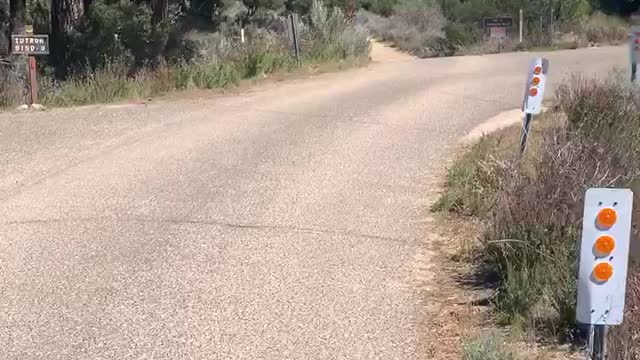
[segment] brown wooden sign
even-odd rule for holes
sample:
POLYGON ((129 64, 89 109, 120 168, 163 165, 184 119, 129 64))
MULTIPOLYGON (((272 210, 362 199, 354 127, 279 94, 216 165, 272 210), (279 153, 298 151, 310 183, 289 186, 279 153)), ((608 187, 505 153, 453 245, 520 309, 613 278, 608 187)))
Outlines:
POLYGON ((13 54, 38 55, 45 55, 49 54, 49 35, 24 35, 11 35, 11 49, 13 54))

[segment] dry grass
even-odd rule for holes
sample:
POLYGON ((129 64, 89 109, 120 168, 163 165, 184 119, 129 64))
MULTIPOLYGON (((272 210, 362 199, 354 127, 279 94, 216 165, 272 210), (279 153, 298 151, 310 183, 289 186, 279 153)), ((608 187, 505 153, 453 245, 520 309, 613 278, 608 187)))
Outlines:
POLYGON ((455 48, 447 47, 442 30, 446 21, 439 9, 434 7, 420 9, 402 8, 397 10, 395 14, 390 17, 384 17, 362 10, 358 12, 358 21, 369 30, 374 37, 394 44, 398 49, 423 58, 438 56, 453 55, 455 48))
MULTIPOLYGON (((436 208, 474 217, 486 224, 481 249, 484 262, 498 275, 497 293, 494 302, 497 318, 505 324, 517 325, 540 336, 572 342, 581 340, 584 334, 576 327, 575 318, 577 247, 580 236, 583 196, 588 187, 630 187, 636 191, 636 215, 640 214, 638 204, 640 193, 637 180, 640 173, 640 96, 636 88, 632 88, 617 79, 603 81, 573 77, 558 89, 557 113, 545 117, 546 126, 538 128, 524 158, 517 157, 517 137, 512 134, 506 144, 510 151, 505 151, 503 145, 505 133, 493 135, 477 144, 472 151, 456 162, 448 176, 448 189, 436 208)), ((640 288, 637 270, 631 270, 629 284, 627 326, 616 329, 611 335, 619 359, 634 359, 638 352, 640 288)), ((640 218, 635 215, 633 243, 640 243, 638 231, 640 218)))
POLYGON ((0 108, 4 107, 21 105, 25 103, 27 90, 26 83, 27 60, 23 57, 16 56, 18 57, 0 58, 0 108))

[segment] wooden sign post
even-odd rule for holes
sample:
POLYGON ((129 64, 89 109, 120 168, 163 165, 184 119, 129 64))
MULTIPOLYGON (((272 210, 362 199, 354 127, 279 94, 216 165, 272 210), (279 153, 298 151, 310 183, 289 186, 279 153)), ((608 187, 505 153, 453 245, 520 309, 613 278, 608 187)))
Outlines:
POLYGON ((21 54, 28 55, 28 72, 30 92, 30 106, 37 106, 38 96, 37 70, 36 55, 45 55, 49 54, 49 40, 48 35, 33 35, 33 26, 27 26, 26 34, 22 35, 12 35, 11 38, 12 43, 11 48, 13 54, 21 54))

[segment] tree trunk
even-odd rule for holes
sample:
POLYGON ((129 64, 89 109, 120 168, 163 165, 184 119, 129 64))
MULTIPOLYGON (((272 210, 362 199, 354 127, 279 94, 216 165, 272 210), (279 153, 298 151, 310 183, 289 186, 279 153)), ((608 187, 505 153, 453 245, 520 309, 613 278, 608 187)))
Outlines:
POLYGON ((51 18, 50 37, 51 59, 58 71, 58 75, 60 75, 65 61, 65 49, 66 47, 64 37, 65 32, 71 29, 80 19, 84 14, 84 0, 51 0, 51 6, 50 10, 51 18))
MULTIPOLYGON (((26 0, 10 0, 10 20, 9 35, 14 34, 22 34, 25 32, 26 12, 26 0)), ((11 51, 11 42, 9 37, 8 52, 9 54, 11 51)))
POLYGON ((86 1, 80 0, 51 0, 51 30, 52 36, 62 34, 68 30, 70 30, 84 14, 86 1))
POLYGON ((152 0, 151 4, 153 16, 152 19, 154 25, 161 23, 163 21, 167 20, 168 16, 168 0, 152 0))
POLYGON ((23 34, 25 31, 26 9, 26 0, 10 0, 10 30, 11 34, 23 34))

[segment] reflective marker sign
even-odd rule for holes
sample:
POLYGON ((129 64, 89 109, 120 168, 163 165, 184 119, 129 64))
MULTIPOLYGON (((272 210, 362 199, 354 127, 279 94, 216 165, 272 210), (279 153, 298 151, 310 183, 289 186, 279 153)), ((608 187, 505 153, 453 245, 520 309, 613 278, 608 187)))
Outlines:
POLYGON ((622 323, 624 310, 631 224, 633 193, 627 189, 593 188, 586 191, 584 210, 582 237, 580 251, 580 263, 578 280, 577 321, 584 324, 601 325, 618 325, 622 323))
POLYGON ((531 114, 536 115, 541 113, 542 109, 542 103, 546 83, 546 79, 549 67, 549 63, 547 59, 541 58, 536 58, 530 64, 527 76, 527 80, 525 86, 525 92, 523 106, 523 112, 526 114, 531 114))

